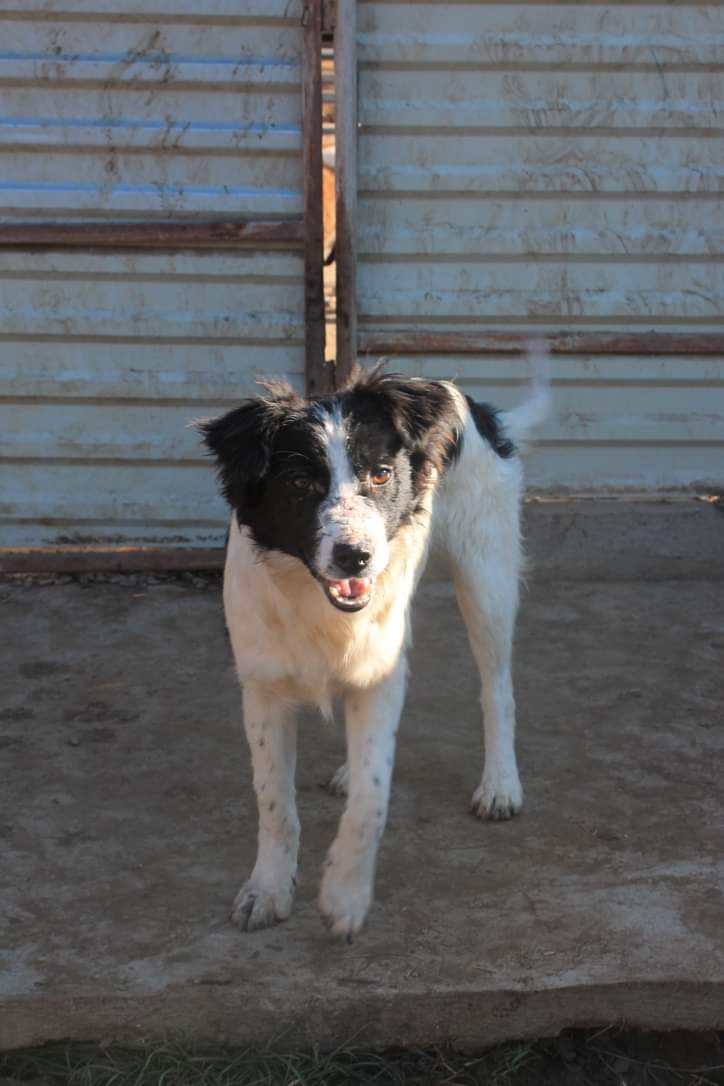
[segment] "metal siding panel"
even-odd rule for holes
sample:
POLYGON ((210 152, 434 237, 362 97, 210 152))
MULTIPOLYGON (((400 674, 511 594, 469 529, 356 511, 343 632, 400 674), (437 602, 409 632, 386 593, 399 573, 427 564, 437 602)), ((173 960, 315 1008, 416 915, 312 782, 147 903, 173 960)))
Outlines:
MULTIPOLYGON (((302 250, 176 252, 0 251, 0 546, 94 540, 222 544, 228 516, 190 420, 223 411, 254 391, 258 375, 285 374, 301 389, 304 369, 304 261, 302 250)), ((163 0, 112 2, 108 0, 0 0, 0 78, 4 83, 0 128, 0 219, 71 221, 175 218, 285 218, 301 214, 303 183, 301 115, 302 4, 297 0, 163 0)))
POLYGON ((205 0, 202 7, 197 0, 61 0, 0 0, 0 13, 15 20, 45 16, 56 10, 71 18, 83 17, 85 21, 106 23, 119 19, 145 23, 171 18, 182 19, 196 25, 235 25, 248 21, 255 23, 263 16, 265 22, 276 22, 298 24, 302 14, 302 0, 205 0))
POLYGON ((525 70, 535 64, 610 64, 656 68, 663 63, 699 66, 720 62, 724 53, 724 13, 719 5, 670 3, 631 4, 623 2, 600 4, 510 3, 486 4, 485 22, 471 15, 471 4, 450 2, 421 5, 406 2, 368 3, 363 0, 359 5, 359 61, 376 66, 446 64, 451 68, 462 65, 520 67, 525 70))
POLYGON ((463 321, 480 326, 486 321, 535 320, 567 327, 592 322, 620 325, 645 320, 716 323, 724 314, 724 265, 712 262, 699 264, 622 262, 608 265, 604 262, 524 262, 499 260, 494 263, 437 261, 433 258, 413 262, 361 261, 358 276, 358 300, 367 320, 377 317, 406 323, 443 325, 463 321))
POLYGON ((6 314, 0 345, 0 453, 0 538, 4 545, 51 542, 67 538, 167 539, 170 535, 194 543, 223 542, 227 515, 196 433, 187 426, 192 419, 221 412, 255 390, 255 379, 264 373, 291 374, 297 387, 303 386, 303 255, 281 253, 113 254, 67 253, 0 253, 0 290, 6 314))
POLYGON ((392 199, 397 192, 432 197, 442 193, 474 200, 484 197, 533 199, 559 193, 583 202, 596 194, 604 201, 625 195, 633 208, 637 198, 675 200, 688 193, 702 199, 719 199, 724 185, 724 141, 677 133, 654 137, 644 133, 630 140, 604 132, 594 138, 585 131, 567 135, 556 131, 546 134, 531 130, 503 135, 493 132, 471 134, 454 128, 446 132, 408 131, 390 132, 373 128, 360 134, 360 188, 366 195, 392 199))
POLYGON ((98 538, 116 541, 153 539, 159 542, 222 544, 228 519, 223 501, 217 494, 210 467, 193 464, 133 464, 79 463, 20 462, 12 467, 13 488, 0 491, 0 523, 4 545, 82 542, 98 538))
POLYGON ((689 206, 675 199, 649 199, 603 202, 589 200, 577 205, 530 195, 523 208, 507 200, 491 198, 441 200, 422 196, 412 200, 390 193, 388 198, 364 201, 360 213, 360 242, 365 256, 439 256, 448 254, 466 260, 537 256, 574 258, 596 256, 623 262, 642 257, 658 259, 662 256, 703 258, 724 255, 724 204, 712 200, 706 220, 693 218, 689 206))
POLYGON ((724 473, 724 448, 719 444, 688 445, 668 442, 663 437, 660 442, 614 444, 607 442, 601 445, 587 447, 576 444, 539 446, 535 448, 525 463, 526 481, 533 492, 583 495, 600 492, 610 493, 639 494, 653 492, 670 493, 683 491, 718 492, 724 473))
POLYGON ((117 400, 183 402, 205 409, 209 404, 224 403, 229 407, 253 389, 257 378, 263 375, 288 376, 301 392, 303 385, 303 341, 229 342, 210 336, 184 342, 178 340, 149 342, 142 339, 98 337, 90 343, 71 339, 55 340, 33 338, 0 340, 0 398, 18 400, 85 400, 98 398, 117 400))
MULTIPOLYGON (((659 387, 683 387, 709 387, 715 397, 719 389, 724 390, 724 357, 689 355, 685 357, 590 354, 553 355, 549 361, 550 376, 555 387, 604 386, 619 389, 627 398, 629 388, 637 386, 654 391, 659 387)), ((423 377, 455 380, 469 394, 480 400, 491 399, 505 407, 512 407, 524 393, 529 377, 527 362, 523 356, 512 354, 491 354, 483 356, 446 354, 442 355, 430 354, 425 356, 399 356, 399 361, 407 367, 413 367, 423 377), (498 398, 497 392, 509 388, 506 399, 498 398)))
POLYGON ((674 73, 667 77, 665 98, 662 94, 661 76, 656 72, 566 72, 562 65, 556 72, 515 72, 412 70, 362 70, 360 77, 360 121, 363 126, 419 128, 506 129, 513 128, 552 129, 621 130, 621 134, 654 126, 667 130, 699 128, 720 131, 724 95, 720 76, 704 72, 674 73))
POLYGON ((229 20, 230 5, 214 5, 190 21, 184 4, 168 5, 155 16, 139 3, 125 7, 100 1, 71 12, 66 4, 0 8, 0 80, 3 84, 0 135, 0 218, 96 216, 285 216, 302 212, 301 41, 300 5, 240 5, 237 19, 229 20), (216 25, 212 8, 221 8, 227 15, 216 25))
POLYGON ((13 402, 0 405, 0 456, 7 460, 82 461, 96 460, 134 463, 151 461, 185 463, 205 463, 206 459, 198 435, 191 426, 192 420, 203 414, 209 416, 220 414, 228 405, 217 403, 205 404, 203 412, 194 409, 193 405, 176 406, 158 400, 152 404, 98 403, 94 402, 54 404, 13 402))
MULTIPOLYGON (((713 4, 428 3, 362 1, 357 12, 360 83, 358 298, 360 327, 364 334, 437 331, 549 333, 596 331, 677 333, 721 331, 724 308, 724 142, 721 127, 724 7, 713 4)), ((724 361, 720 358, 569 357, 553 359, 555 413, 526 469, 534 488, 557 490, 669 490, 720 485, 724 466, 724 361)), ((395 358, 394 366, 428 375, 457 376, 468 394, 509 406, 522 396, 526 365, 512 356, 448 357, 416 354, 395 358)))

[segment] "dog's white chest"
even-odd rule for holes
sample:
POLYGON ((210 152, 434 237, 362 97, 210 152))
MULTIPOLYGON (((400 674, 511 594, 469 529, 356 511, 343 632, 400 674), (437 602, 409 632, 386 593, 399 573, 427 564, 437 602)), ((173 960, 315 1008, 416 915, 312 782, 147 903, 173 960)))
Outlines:
POLYGON ((408 634, 408 606, 419 561, 425 547, 412 554, 401 546, 377 586, 375 598, 365 611, 350 615, 334 610, 321 588, 299 562, 279 554, 260 561, 244 531, 234 523, 231 527, 224 585, 225 614, 240 680, 270 684, 292 702, 316 703, 326 709, 333 697, 346 689, 372 687, 394 669, 408 634))

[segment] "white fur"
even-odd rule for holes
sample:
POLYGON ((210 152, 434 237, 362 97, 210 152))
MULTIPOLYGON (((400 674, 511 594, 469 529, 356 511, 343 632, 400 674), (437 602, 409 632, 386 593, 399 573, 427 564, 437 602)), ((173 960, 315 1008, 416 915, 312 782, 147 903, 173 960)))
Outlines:
MULTIPOLYGON (((335 777, 336 790, 348 792, 347 805, 324 869, 319 907, 336 935, 351 938, 361 927, 371 903, 377 847, 385 825, 398 722, 404 700, 410 600, 425 561, 434 518, 434 532, 450 556, 457 596, 481 676, 486 759, 480 783, 472 797, 472 810, 482 818, 508 818, 521 808, 522 794, 515 756, 515 712, 511 676, 512 637, 517 609, 521 550, 519 525, 522 473, 518 458, 501 459, 478 434, 464 398, 451 384, 464 434, 462 454, 436 487, 433 478, 422 515, 383 546, 375 535, 367 502, 354 496, 338 419, 328 417, 327 429, 333 478, 318 561, 322 570, 328 569, 335 540, 374 542, 376 582, 372 602, 360 613, 346 614, 332 607, 320 585, 297 560, 272 552, 260 558, 247 532, 232 519, 224 583, 225 612, 239 678, 243 686, 245 725, 251 751, 259 813, 259 846, 255 868, 235 899, 233 918, 246 931, 285 919, 291 911, 296 872, 299 830, 294 797, 295 727, 292 710, 301 703, 316 703, 329 716, 333 697, 341 694, 345 703, 348 761, 335 777)), ((526 426, 540 420, 543 392, 535 389, 532 404, 503 416, 503 423, 518 442, 526 437, 526 426)))
POLYGON ((531 432, 543 423, 550 413, 551 403, 548 358, 547 348, 544 339, 535 339, 530 342, 528 359, 531 372, 531 395, 521 404, 510 411, 501 413, 500 419, 508 435, 519 448, 525 445, 531 432))
POLYGON ((319 575, 329 578, 345 575, 343 571, 336 570, 333 559, 334 547, 340 543, 365 549, 371 556, 365 575, 374 578, 386 567, 389 561, 389 548, 383 519, 373 504, 357 492, 357 480, 347 455, 347 435, 341 415, 338 411, 331 415, 327 413, 322 425, 327 443, 331 477, 329 493, 319 510, 320 532, 318 549, 314 559, 314 567, 319 575))

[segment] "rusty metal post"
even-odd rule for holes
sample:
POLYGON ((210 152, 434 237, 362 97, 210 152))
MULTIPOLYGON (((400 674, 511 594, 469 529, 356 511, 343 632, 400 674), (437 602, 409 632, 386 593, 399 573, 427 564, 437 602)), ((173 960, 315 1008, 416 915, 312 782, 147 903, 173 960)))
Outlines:
POLYGON ((336 101, 336 150, 335 154, 337 195, 336 214, 336 252, 337 294, 336 299, 337 359, 336 368, 338 386, 347 380, 356 361, 357 347, 356 249, 357 243, 357 70, 356 47, 356 0, 338 0, 335 48, 336 101))
POLYGON ((303 65, 303 127, 305 255, 305 382, 307 395, 316 395, 329 391, 333 385, 331 367, 325 364, 325 325, 323 271, 322 133, 322 84, 321 61, 322 31, 322 0, 307 0, 303 10, 304 42, 303 65))

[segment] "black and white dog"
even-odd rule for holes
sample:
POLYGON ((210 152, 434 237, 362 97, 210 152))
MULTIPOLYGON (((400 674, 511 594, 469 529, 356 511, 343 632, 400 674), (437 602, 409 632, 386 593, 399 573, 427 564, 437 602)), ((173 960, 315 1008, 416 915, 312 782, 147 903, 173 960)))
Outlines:
POLYGON ((472 798, 472 810, 483 819, 508 819, 521 808, 522 796, 514 748, 515 716, 510 669, 521 557, 519 525, 522 473, 516 447, 547 413, 548 392, 541 346, 532 348, 534 380, 530 400, 506 414, 467 400, 451 382, 402 377, 378 370, 357 374, 346 389, 328 398, 300 399, 287 384, 268 383, 262 396, 247 400, 223 417, 197 424, 217 463, 222 489, 233 510, 224 580, 225 614, 243 694, 244 721, 252 759, 259 820, 258 853, 253 871, 236 896, 232 917, 243 931, 264 928, 288 917, 293 905, 300 828, 295 805, 296 706, 314 702, 329 716, 333 697, 344 697, 348 759, 331 786, 349 797, 323 872, 319 905, 335 934, 351 938, 361 927, 371 903, 377 849, 386 820, 396 736, 405 693, 410 602, 434 532, 450 556, 457 595, 482 680, 485 762, 481 781, 472 798))

